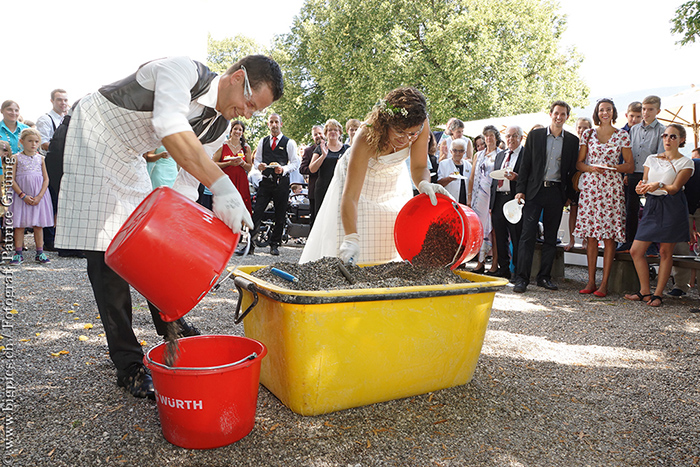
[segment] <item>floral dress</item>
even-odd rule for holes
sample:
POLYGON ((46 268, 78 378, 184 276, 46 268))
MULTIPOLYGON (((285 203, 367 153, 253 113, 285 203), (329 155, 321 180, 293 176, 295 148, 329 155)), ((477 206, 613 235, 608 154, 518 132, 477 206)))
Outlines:
MULTIPOLYGON (((602 173, 586 172, 581 175, 579 205, 576 226, 573 235, 580 238, 612 239, 618 242, 625 242, 625 197, 621 175, 615 170, 606 170, 602 173)), ((595 128, 584 131, 580 145, 586 145, 588 149, 585 164, 592 165, 617 166, 623 148, 631 148, 631 141, 629 135, 626 131, 617 129, 606 143, 599 142, 595 128)))

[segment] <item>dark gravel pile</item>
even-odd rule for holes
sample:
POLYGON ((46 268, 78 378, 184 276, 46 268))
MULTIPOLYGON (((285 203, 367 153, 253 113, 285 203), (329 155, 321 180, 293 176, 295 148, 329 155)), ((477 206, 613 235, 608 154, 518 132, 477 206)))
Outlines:
POLYGON ((463 247, 457 239, 462 237, 455 235, 455 226, 450 222, 442 220, 432 223, 428 229, 421 250, 412 260, 412 264, 422 267, 428 268, 432 268, 448 266, 454 263, 459 250, 460 255, 463 247))
POLYGON ((454 273, 448 267, 430 268, 413 266, 407 262, 396 262, 364 267, 344 265, 355 283, 352 283, 344 276, 340 268, 342 261, 337 258, 326 257, 319 260, 303 264, 282 262, 273 264, 255 271, 251 275, 278 286, 294 290, 307 290, 314 291, 323 290, 375 288, 466 283, 471 282, 454 273), (272 272, 272 267, 296 276, 299 281, 291 282, 276 275, 272 272))

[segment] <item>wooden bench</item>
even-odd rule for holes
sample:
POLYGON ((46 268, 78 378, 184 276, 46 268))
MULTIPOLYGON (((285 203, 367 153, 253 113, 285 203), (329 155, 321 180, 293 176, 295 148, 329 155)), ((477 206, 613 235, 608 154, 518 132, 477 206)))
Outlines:
MULTIPOLYGON (((614 259, 608 286, 608 290, 613 293, 632 292, 639 290, 640 285, 631 255, 627 253, 616 252, 614 259)), ((673 266, 691 269, 700 269, 700 262, 693 259, 674 257, 673 266)), ((555 264, 557 271, 561 268, 561 275, 555 276, 554 273, 555 267, 553 267, 553 277, 563 277, 564 263, 564 249, 562 244, 557 245, 557 255, 555 258, 555 264), (559 252, 561 252, 561 266, 558 265, 559 252)), ((586 248, 579 247, 575 247, 565 253, 581 254, 585 256, 587 252, 586 248)), ((655 266, 659 264, 659 257, 646 257, 649 266, 655 266)), ((604 249, 598 249, 598 257, 603 257, 604 253, 604 249)))

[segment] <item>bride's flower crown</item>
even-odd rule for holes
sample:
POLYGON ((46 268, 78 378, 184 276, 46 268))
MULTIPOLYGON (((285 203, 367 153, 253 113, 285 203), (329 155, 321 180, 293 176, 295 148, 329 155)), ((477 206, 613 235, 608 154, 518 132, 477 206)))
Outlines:
POLYGON ((392 105, 387 103, 384 99, 379 99, 376 106, 380 111, 386 113, 392 117, 399 115, 406 117, 408 116, 408 110, 402 107, 396 107, 392 105))

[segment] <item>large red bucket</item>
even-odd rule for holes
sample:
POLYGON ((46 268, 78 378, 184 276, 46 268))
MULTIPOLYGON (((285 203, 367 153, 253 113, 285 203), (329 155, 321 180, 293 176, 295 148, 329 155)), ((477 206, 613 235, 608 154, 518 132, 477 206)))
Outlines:
POLYGON ((105 263, 161 311, 161 317, 168 322, 177 320, 190 311, 214 285, 228 263, 235 250, 239 237, 210 211, 168 187, 160 187, 151 192, 129 217, 111 242, 105 254, 105 263))
MULTIPOLYGON (((394 238, 397 251, 403 259, 413 262, 414 258, 423 250, 425 244, 428 249, 427 236, 429 229, 439 225, 443 232, 454 239, 455 248, 446 253, 449 258, 445 260, 444 265, 450 265, 451 269, 455 269, 460 264, 473 258, 479 253, 483 240, 483 229, 480 221, 476 213, 468 207, 458 203, 446 196, 437 193, 437 205, 433 207, 428 196, 424 194, 419 194, 406 203, 397 216, 394 227, 394 238)), ((437 248, 445 248, 443 244, 437 248)))
POLYGON ((179 356, 176 367, 165 366, 165 343, 152 348, 144 357, 144 364, 151 370, 163 436, 172 444, 189 449, 210 449, 228 445, 245 437, 254 427, 259 384, 260 365, 268 349, 261 343, 250 338, 222 335, 205 335, 179 339, 179 356))

